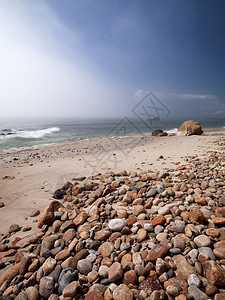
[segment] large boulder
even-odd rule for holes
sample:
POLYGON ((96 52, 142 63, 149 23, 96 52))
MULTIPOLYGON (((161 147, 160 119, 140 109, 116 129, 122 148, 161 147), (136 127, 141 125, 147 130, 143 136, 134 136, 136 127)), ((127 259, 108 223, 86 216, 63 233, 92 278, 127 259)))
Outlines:
POLYGON ((181 126, 179 128, 177 132, 177 135, 180 136, 200 135, 204 132, 203 131, 200 124, 199 123, 192 120, 188 120, 188 121, 183 122, 181 126))

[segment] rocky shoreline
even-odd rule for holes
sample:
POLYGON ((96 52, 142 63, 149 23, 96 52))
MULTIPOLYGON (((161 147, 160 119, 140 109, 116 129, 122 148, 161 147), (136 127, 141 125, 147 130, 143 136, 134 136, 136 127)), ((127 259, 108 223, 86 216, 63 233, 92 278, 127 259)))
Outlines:
MULTIPOLYGON (((73 183, 67 182, 54 196, 58 200, 53 200, 41 213, 34 211, 31 215, 39 229, 35 235, 22 238, 16 237, 16 233, 22 229, 16 224, 12 224, 8 232, 0 237, 0 265, 3 270, 0 277, 0 299, 50 299, 108 299, 141 299, 153 300, 160 299, 210 299, 221 300, 225 298, 225 191, 224 175, 225 156, 223 151, 209 151, 200 158, 198 155, 185 157, 185 164, 176 163, 175 168, 159 173, 148 171, 99 174, 86 178, 76 178, 73 183)), ((218 145, 224 147, 224 141, 218 140, 218 145)))

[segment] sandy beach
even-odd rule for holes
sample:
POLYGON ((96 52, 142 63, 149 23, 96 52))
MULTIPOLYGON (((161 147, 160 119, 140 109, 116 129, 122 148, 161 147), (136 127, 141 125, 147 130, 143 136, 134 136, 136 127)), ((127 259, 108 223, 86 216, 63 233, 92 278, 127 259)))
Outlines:
MULTIPOLYGON (((176 165, 185 165, 187 156, 192 156, 197 155, 200 157, 209 151, 224 151, 224 143, 225 131, 206 130, 204 134, 200 136, 192 136, 182 137, 174 136, 158 137, 146 136, 103 138, 97 138, 58 145, 50 145, 34 149, 17 151, 5 152, 0 154, 1 161, 0 168, 0 201, 4 202, 4 207, 0 208, 0 212, 1 224, 0 233, 6 233, 11 223, 16 223, 22 226, 35 228, 28 232, 31 233, 36 230, 36 226, 34 218, 29 217, 30 213, 36 209, 41 210, 51 202, 54 191, 62 186, 66 182, 78 177, 91 176, 98 173, 119 172, 122 170, 133 171, 144 171, 151 170, 156 173, 165 170, 172 170, 176 168, 176 165), (16 177, 13 179, 4 179, 5 176, 11 176, 16 177), (221 139, 221 145, 218 144, 221 139)), ((23 237, 27 232, 20 233, 23 237)))

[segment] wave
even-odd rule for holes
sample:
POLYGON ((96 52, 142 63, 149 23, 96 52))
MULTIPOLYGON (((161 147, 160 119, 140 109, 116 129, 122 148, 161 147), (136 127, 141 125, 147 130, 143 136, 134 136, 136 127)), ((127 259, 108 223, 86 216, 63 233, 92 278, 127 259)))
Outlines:
POLYGON ((38 139, 42 138, 47 135, 49 135, 60 130, 60 128, 56 127, 53 127, 45 129, 32 131, 21 130, 9 129, 5 129, 1 130, 0 137, 1 140, 6 139, 14 138, 33 139, 38 139))
POLYGON ((169 134, 176 134, 178 129, 179 128, 172 128, 174 129, 166 130, 164 131, 167 132, 169 134))

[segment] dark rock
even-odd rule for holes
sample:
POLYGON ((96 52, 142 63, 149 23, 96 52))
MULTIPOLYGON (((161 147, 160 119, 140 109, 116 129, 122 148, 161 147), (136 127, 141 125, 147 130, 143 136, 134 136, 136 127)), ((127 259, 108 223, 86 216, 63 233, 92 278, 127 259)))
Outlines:
POLYGON ((156 130, 152 132, 152 136, 167 136, 168 134, 162 130, 161 129, 157 129, 159 130, 156 130))
POLYGON ((70 268, 67 268, 63 270, 60 274, 58 282, 59 286, 58 287, 58 293, 61 295, 63 291, 63 290, 67 285, 73 281, 77 280, 76 279, 76 276, 77 274, 74 269, 70 268))
POLYGON ((53 197, 55 199, 62 199, 64 195, 64 191, 60 190, 62 189, 58 189, 54 192, 53 197))

